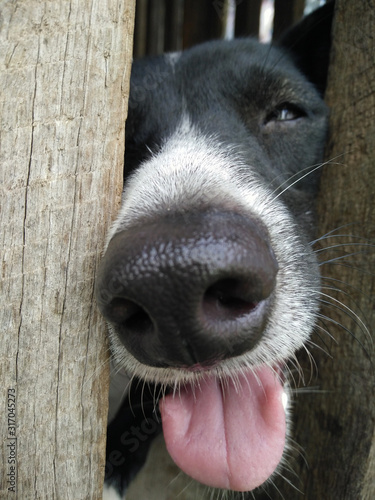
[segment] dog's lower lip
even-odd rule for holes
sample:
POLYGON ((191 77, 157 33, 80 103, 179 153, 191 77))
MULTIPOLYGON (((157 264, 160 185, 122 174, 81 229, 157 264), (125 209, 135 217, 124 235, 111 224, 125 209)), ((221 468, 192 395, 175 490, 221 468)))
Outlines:
MULTIPOLYGON (((182 367, 182 370, 192 373, 198 374, 200 373, 205 374, 209 372, 214 373, 219 366, 219 369, 222 362, 218 360, 219 361, 212 361, 205 364, 197 363, 193 365, 182 367)), ((286 382, 287 377, 286 372, 287 370, 286 365, 286 361, 282 362, 276 362, 272 367, 272 368, 280 382, 284 387, 286 382)), ((246 370, 249 368, 246 366, 242 368, 246 370)), ((257 368, 254 366, 254 370, 257 368)))
POLYGON ((273 365, 273 369, 277 377, 281 384, 284 388, 288 385, 288 374, 287 376, 288 370, 287 365, 288 360, 287 360, 277 362, 273 365))
POLYGON ((201 372, 205 372, 210 371, 216 367, 219 363, 220 362, 213 362, 205 365, 198 363, 197 363, 191 366, 186 367, 186 370, 190 372, 197 372, 197 373, 201 372))

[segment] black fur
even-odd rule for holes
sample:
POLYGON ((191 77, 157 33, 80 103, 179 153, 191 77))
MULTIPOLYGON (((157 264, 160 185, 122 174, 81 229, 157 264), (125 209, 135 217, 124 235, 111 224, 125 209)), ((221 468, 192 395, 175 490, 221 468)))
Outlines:
MULTIPOLYGON (((147 161, 160 152, 179 126, 182 116, 189 116, 190 122, 204 137, 212 137, 245 164, 255 168, 257 172, 251 171, 251 181, 256 176, 261 183, 282 196, 282 200, 294 217, 301 237, 306 245, 313 235, 314 217, 314 203, 319 181, 318 171, 305 176, 322 161, 326 134, 328 111, 322 99, 327 75, 331 23, 333 7, 329 4, 286 34, 279 42, 280 48, 271 48, 250 39, 210 42, 198 46, 184 52, 174 60, 163 56, 135 61, 132 70, 128 120, 126 125, 125 192, 128 178, 147 161)), ((151 385, 145 390, 142 382, 135 381, 120 410, 108 428, 106 481, 123 494, 129 483, 144 463, 151 441, 161 431, 160 418, 156 409, 155 395, 159 395, 159 387, 151 385)), ((143 362, 152 366, 180 366, 173 355, 167 355, 159 364, 157 349, 141 354, 135 340, 125 341, 126 348, 143 362)), ((103 295, 105 279, 101 270, 97 294, 100 307, 106 313, 103 295)), ((110 314, 109 319, 121 338, 122 332, 110 314)), ((249 175, 243 168, 239 174, 245 184, 249 175)), ((206 203, 203 199, 195 209, 207 211, 206 203)), ((112 265, 105 256, 103 267, 112 265)), ((317 271, 312 263, 311 274, 317 271)), ((116 232, 122 231, 120 221, 116 232)))

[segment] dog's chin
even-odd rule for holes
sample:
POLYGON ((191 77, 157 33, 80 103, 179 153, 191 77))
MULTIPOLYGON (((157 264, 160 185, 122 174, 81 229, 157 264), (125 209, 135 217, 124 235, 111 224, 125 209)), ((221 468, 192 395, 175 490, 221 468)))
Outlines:
POLYGON ((271 364, 261 363, 254 365, 252 358, 249 354, 211 364, 207 366, 199 364, 184 368, 160 368, 143 365, 118 345, 113 351, 123 355, 117 358, 137 378, 161 386, 157 391, 165 441, 168 452, 178 467, 189 476, 199 482, 212 488, 236 491, 251 491, 265 483, 277 470, 283 459, 288 431, 287 413, 288 399, 285 374, 286 364, 280 360, 271 364))

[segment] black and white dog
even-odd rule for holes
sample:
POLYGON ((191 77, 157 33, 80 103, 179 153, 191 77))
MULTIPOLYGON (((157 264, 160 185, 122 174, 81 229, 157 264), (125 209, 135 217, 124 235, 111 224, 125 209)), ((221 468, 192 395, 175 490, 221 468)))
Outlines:
POLYGON ((143 465, 152 439, 162 429, 167 449, 177 465, 192 478, 210 487, 233 491, 254 491, 276 472, 287 448, 287 363, 308 340, 317 319, 320 282, 317 260, 309 243, 313 234, 315 198, 326 135, 328 111, 322 99, 327 73, 332 7, 328 6, 289 31, 278 47, 263 45, 250 39, 206 43, 183 52, 133 62, 129 108, 126 130, 125 185, 122 208, 112 228, 97 279, 97 302, 110 327, 110 338, 115 361, 131 378, 130 387, 120 387, 119 393, 127 397, 108 428, 106 490, 115 490, 123 498, 129 483, 143 465))

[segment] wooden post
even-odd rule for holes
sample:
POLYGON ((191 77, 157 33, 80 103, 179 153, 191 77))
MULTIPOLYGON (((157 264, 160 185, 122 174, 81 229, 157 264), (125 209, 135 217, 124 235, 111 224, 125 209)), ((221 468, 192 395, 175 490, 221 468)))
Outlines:
MULTIPOLYGON (((324 167, 319 202, 319 236, 338 228, 321 242, 321 246, 330 248, 321 252, 323 282, 322 313, 325 317, 312 340, 321 348, 310 347, 318 368, 310 384, 318 389, 312 393, 307 392, 299 394, 294 411, 297 417, 294 437, 304 450, 304 458, 300 457, 299 463, 292 465, 296 473, 294 485, 304 493, 305 500, 328 499, 353 500, 371 500, 375 498, 375 391, 374 344, 375 318, 374 300, 375 294, 375 203, 375 40, 374 36, 375 16, 375 1, 359 2, 353 0, 337 0, 333 34, 333 45, 326 101, 331 107, 330 136, 326 157, 332 161, 324 167)), ((296 490, 283 488, 284 498, 297 498, 296 490)))
POLYGON ((13 1, 0 0, 0 104, 1 108, 0 155, 1 198, 0 227, 2 270, 1 274, 0 341, 0 441, 1 445, 0 498, 37 499, 100 499, 104 470, 104 456, 107 407, 108 355, 103 322, 98 315, 93 294, 95 272, 108 226, 119 204, 122 182, 124 139, 133 30, 134 0, 13 1))

